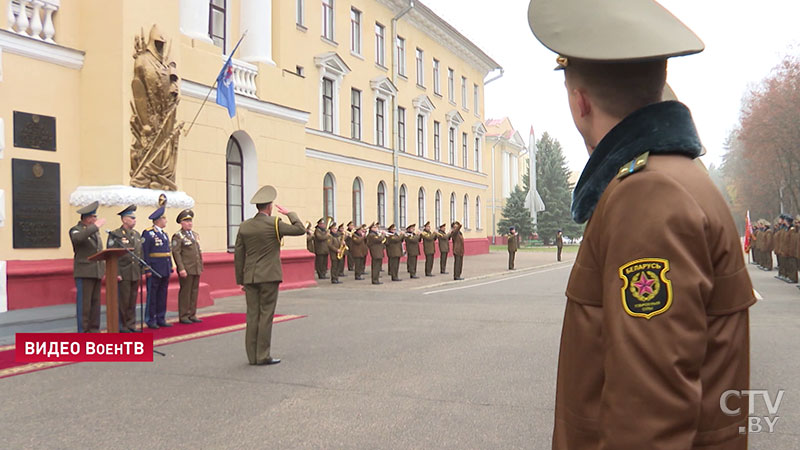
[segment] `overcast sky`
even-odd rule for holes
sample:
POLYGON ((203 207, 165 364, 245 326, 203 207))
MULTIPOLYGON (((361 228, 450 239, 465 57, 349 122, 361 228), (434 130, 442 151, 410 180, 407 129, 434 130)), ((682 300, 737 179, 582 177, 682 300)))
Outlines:
MULTIPOLYGON (((700 54, 671 59, 668 68, 668 81, 681 101, 691 109, 702 140, 708 152, 703 158, 705 163, 719 165, 726 137, 738 121, 742 98, 747 91, 770 73, 786 53, 800 54, 800 0, 659 0, 661 4, 689 26, 705 43, 707 49, 700 54)), ((533 125, 537 139, 545 130, 559 140, 564 148, 571 170, 581 171, 588 158, 582 139, 575 129, 567 105, 562 73, 553 71, 556 56, 540 44, 531 34, 527 20, 528 0, 423 0, 423 2, 474 42, 505 69, 505 76, 486 86, 485 95, 486 118, 510 117, 513 124, 527 142, 529 127, 533 125)))

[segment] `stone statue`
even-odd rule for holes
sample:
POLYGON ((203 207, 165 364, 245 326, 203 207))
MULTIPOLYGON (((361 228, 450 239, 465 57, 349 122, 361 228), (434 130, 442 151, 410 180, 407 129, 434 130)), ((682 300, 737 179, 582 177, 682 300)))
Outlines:
POLYGON ((176 65, 169 57, 169 52, 166 48, 167 41, 155 24, 150 30, 149 39, 145 42, 144 33, 136 37, 134 60, 134 75, 132 83, 133 95, 131 125, 133 140, 131 151, 131 186, 150 189, 177 190, 175 179, 179 134, 185 123, 177 123, 176 115, 179 102, 179 78, 176 72, 176 65))

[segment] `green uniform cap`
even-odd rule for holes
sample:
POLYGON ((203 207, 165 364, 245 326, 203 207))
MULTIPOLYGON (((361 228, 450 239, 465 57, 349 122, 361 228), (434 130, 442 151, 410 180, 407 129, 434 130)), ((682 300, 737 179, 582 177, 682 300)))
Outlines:
POLYGON ((78 214, 85 215, 94 215, 99 206, 99 201, 95 201, 90 204, 78 210, 77 211, 78 214))
POLYGON ((250 202, 252 204, 261 204, 272 203, 276 199, 277 195, 277 191, 274 187, 269 185, 265 185, 260 188, 255 194, 252 198, 250 202))

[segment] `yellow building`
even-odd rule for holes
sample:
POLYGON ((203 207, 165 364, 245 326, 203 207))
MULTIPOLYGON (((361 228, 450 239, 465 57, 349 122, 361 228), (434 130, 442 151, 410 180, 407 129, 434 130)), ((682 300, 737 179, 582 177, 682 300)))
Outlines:
POLYGON ((523 189, 523 176, 527 168, 527 161, 529 157, 529 150, 519 131, 515 130, 508 116, 500 119, 490 119, 485 122, 486 132, 485 136, 487 149, 492 162, 490 190, 486 207, 489 220, 489 235, 495 237, 495 243, 500 243, 499 236, 508 233, 508 229, 502 229, 497 225, 502 218, 502 211, 510 194, 518 186, 523 189))
MULTIPOLYGON (((145 44, 154 23, 169 40, 166 49, 180 76, 178 118, 188 125, 198 115, 188 135, 179 135, 176 177, 178 192, 166 192, 170 234, 178 229, 173 220, 181 208, 192 207, 196 214, 195 229, 200 233, 207 267, 201 279, 201 303, 239 292, 233 281, 231 249, 239 223, 256 212, 248 200, 261 184, 273 184, 279 191, 277 202, 311 222, 328 215, 340 222, 396 224, 463 222, 468 253, 488 252, 486 211, 492 161, 484 145, 483 104, 484 79, 500 65, 420 2, 403 0, 156 0, 114 1, 0 0, 0 129, 0 281, 7 276, 7 286, 0 285, 0 310, 61 303, 72 302, 72 251, 66 232, 79 218, 74 210, 97 199, 102 203, 97 215, 108 219, 107 230, 120 226, 116 213, 129 203, 139 204, 137 230, 150 225, 147 217, 163 191, 131 188, 131 115, 134 44, 143 36, 145 44), (210 89, 229 54, 246 31, 233 60, 237 110, 232 119, 210 89)), ((284 288, 313 285, 311 258, 301 238, 287 238, 284 253, 284 288)))

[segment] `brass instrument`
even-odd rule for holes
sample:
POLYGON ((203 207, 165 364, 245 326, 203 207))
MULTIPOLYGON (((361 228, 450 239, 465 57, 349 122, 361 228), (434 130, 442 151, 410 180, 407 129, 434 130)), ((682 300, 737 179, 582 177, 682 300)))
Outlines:
POLYGON ((343 239, 342 242, 337 252, 337 259, 341 260, 344 256, 344 252, 350 249, 349 248, 345 243, 343 239))
POLYGON ((326 220, 325 230, 329 230, 331 224, 333 220, 333 218, 329 216, 326 220))

